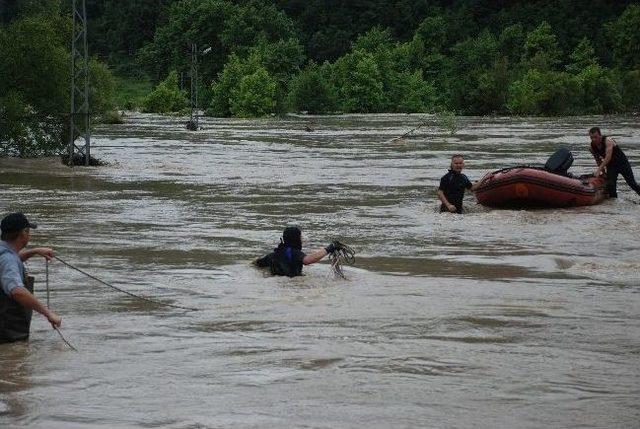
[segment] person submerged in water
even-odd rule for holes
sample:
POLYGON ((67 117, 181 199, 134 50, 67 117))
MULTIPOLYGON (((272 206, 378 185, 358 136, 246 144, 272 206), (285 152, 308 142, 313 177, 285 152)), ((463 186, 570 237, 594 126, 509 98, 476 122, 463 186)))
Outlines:
POLYGON ((317 262, 321 260, 326 256, 340 249, 341 245, 339 242, 335 241, 323 248, 314 251, 307 256, 302 250, 301 230, 297 227, 292 226, 284 229, 280 244, 270 253, 261 258, 257 259, 254 263, 259 267, 264 268, 268 267, 273 275, 293 277, 302 275, 302 271, 303 265, 309 265, 317 262))
POLYGON ((589 136, 591 141, 590 150, 597 164, 597 167, 594 173, 596 177, 605 172, 606 168, 607 189, 610 198, 617 198, 617 180, 619 173, 623 176, 628 185, 640 196, 640 186, 636 181, 630 164, 626 156, 613 138, 602 135, 599 127, 594 127, 589 130, 589 136))
POLYGON ((480 182, 472 183, 462 171, 464 167, 464 160, 463 156, 459 154, 452 155, 449 172, 441 178, 437 193, 437 195, 442 204, 441 204, 440 212, 463 213, 463 200, 465 189, 469 189, 473 191, 479 186, 480 182))

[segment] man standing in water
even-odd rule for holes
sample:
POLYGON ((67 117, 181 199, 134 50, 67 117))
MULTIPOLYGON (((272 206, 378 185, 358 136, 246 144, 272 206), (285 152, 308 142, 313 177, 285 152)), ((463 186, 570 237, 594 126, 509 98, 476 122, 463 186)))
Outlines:
POLYGON ((0 224, 1 235, 0 252, 0 343, 4 343, 28 339, 32 313, 33 309, 45 316, 54 327, 60 327, 62 318, 42 304, 33 294, 33 278, 27 275, 23 262, 37 254, 42 256, 49 260, 53 257, 53 249, 45 248, 24 249, 30 240, 30 230, 38 227, 29 221, 22 213, 12 213, 3 218, 0 224))
POLYGON ((599 127, 594 127, 589 130, 589 136, 591 141, 590 150, 595 159, 598 166, 593 174, 597 177, 606 170, 607 184, 607 190, 610 198, 617 198, 617 182, 618 174, 622 174, 626 182, 636 193, 640 195, 640 186, 636 183, 632 169, 626 156, 617 144, 612 138, 602 135, 599 127))
POLYGON ((301 232, 300 228, 293 226, 285 228, 279 246, 274 251, 255 261, 255 265, 262 268, 268 267, 273 275, 277 275, 293 277, 302 275, 302 271, 303 265, 309 265, 318 262, 326 256, 342 248, 342 244, 337 241, 330 243, 327 247, 318 249, 307 255, 302 250, 301 232))
POLYGON ((454 154, 451 159, 450 171, 441 178, 439 187, 437 193, 439 200, 442 202, 440 212, 462 213, 463 209, 462 205, 465 189, 475 190, 479 183, 472 184, 466 175, 462 173, 464 166, 464 160, 463 156, 459 154, 454 154))

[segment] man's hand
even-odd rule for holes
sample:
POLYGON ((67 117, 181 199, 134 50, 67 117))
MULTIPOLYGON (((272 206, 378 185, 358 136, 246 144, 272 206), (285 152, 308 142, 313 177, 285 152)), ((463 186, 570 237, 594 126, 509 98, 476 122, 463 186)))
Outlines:
POLYGON ((452 213, 456 212, 457 210, 456 206, 450 203, 447 206, 448 211, 452 213))
POLYGON ((342 245, 339 241, 335 240, 336 241, 332 241, 329 245, 325 247, 325 252, 326 250, 327 254, 330 254, 338 250, 342 247, 342 245))
POLYGON ((62 320, 60 316, 59 316, 55 313, 51 311, 49 311, 49 312, 46 316, 48 320, 54 328, 59 328, 61 325, 62 320))
POLYGON ((36 248, 32 249, 34 253, 35 253, 43 257, 47 260, 49 261, 53 259, 54 255, 53 249, 44 247, 39 247, 41 248, 36 248))
POLYGON ((38 247, 40 248, 24 249, 19 252, 21 260, 25 261, 37 254, 43 257, 48 260, 53 259, 54 255, 53 249, 44 247, 38 247))

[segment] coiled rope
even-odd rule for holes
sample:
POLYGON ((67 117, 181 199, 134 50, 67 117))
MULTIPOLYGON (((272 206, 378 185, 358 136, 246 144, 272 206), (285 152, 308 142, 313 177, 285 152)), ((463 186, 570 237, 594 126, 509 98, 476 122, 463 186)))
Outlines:
POLYGON ((342 268, 343 264, 352 265, 355 263, 355 251, 349 246, 338 241, 337 240, 336 250, 330 254, 329 253, 329 258, 333 272, 338 276, 346 280, 346 277, 342 268))
POLYGON ((141 296, 125 290, 100 279, 73 265, 63 260, 57 256, 54 256, 54 258, 62 263, 66 266, 81 273, 90 278, 106 286, 137 299, 163 306, 186 310, 196 311, 200 310, 197 308, 189 307, 172 304, 159 301, 141 296))

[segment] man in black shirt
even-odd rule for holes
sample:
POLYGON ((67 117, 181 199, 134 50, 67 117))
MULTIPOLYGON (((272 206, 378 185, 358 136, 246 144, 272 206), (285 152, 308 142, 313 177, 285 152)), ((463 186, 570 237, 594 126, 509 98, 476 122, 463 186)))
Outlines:
POLYGON ((339 242, 335 241, 324 248, 319 249, 307 255, 302 251, 301 232, 300 228, 296 227, 287 227, 284 231, 279 246, 274 251, 255 261, 255 265, 262 268, 269 268, 271 274, 292 277, 302 275, 302 267, 319 261, 329 254, 339 250, 342 246, 339 242))
POLYGON ((589 136, 591 141, 590 150, 598 166, 593 174, 597 177, 606 170, 607 184, 607 190, 610 198, 617 198, 617 180, 619 173, 623 176, 628 185, 637 193, 640 195, 640 186, 636 181, 627 157, 617 144, 614 139, 602 135, 599 127, 594 127, 589 130, 589 136))
POLYGON ((463 209, 462 205, 465 189, 475 190, 479 183, 473 184, 462 172, 464 165, 463 155, 457 154, 452 156, 450 170, 441 179, 437 194, 439 199, 442 203, 440 210, 441 212, 462 213, 463 209))

